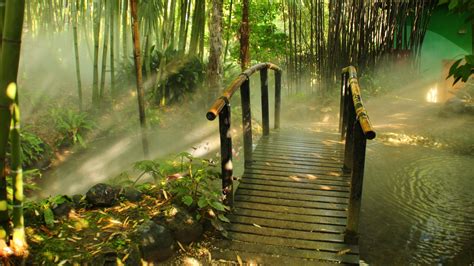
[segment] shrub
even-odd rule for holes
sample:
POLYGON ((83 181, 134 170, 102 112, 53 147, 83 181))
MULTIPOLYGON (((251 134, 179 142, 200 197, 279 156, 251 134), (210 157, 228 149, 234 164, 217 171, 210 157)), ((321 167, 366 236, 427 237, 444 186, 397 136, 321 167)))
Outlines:
POLYGON ((58 141, 58 146, 67 146, 79 144, 85 148, 84 136, 86 133, 94 128, 94 123, 89 117, 87 113, 75 111, 70 109, 62 110, 64 109, 53 109, 51 113, 56 127, 57 131, 64 136, 58 141))

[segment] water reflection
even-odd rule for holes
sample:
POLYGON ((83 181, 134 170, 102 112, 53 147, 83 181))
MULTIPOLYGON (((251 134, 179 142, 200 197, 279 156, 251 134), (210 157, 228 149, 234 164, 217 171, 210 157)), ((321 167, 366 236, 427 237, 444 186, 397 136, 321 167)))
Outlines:
MULTIPOLYGON (((379 142, 372 142, 368 148, 361 222, 361 251, 362 257, 366 262, 376 264, 386 264, 390 262, 394 264, 416 263, 414 264, 453 263, 463 250, 470 247, 474 250, 474 157, 468 156, 456 155, 440 149, 433 149, 417 146, 403 146, 399 147, 385 145, 379 142)), ((472 258, 464 258, 467 262, 472 258)))

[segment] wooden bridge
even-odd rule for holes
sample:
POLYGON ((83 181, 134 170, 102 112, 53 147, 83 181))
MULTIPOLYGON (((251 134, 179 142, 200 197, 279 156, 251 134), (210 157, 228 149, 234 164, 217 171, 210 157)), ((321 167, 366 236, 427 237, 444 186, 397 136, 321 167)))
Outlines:
POLYGON ((214 104, 206 115, 210 121, 218 117, 221 140, 221 160, 224 202, 233 208, 230 217, 231 223, 228 227, 229 238, 216 241, 212 256, 216 260, 273 265, 316 265, 337 263, 350 264, 359 264, 358 227, 365 157, 366 139, 373 139, 375 135, 362 102, 355 67, 344 68, 342 74, 339 134, 331 133, 318 133, 280 128, 281 69, 270 63, 263 63, 251 67, 237 77, 214 104), (234 195, 232 169, 232 142, 230 132, 230 98, 240 88, 241 97, 243 126, 245 169, 237 189, 234 195), (249 76, 260 70, 263 135, 256 147, 252 151, 251 113, 249 76), (268 83, 268 69, 275 70, 275 129, 270 131, 269 120, 268 83))

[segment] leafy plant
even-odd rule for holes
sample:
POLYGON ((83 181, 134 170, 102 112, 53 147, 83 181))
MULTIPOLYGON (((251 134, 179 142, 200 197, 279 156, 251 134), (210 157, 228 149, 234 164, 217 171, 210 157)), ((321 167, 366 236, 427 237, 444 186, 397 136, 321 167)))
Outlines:
MULTIPOLYGON (((450 68, 449 74, 447 78, 453 76, 454 80, 453 85, 457 83, 461 79, 464 83, 468 80, 470 76, 474 75, 474 54, 468 54, 463 58, 456 60, 450 68), (464 64, 460 63, 464 60, 464 64)), ((467 13, 466 22, 469 23, 474 23, 474 2, 471 0, 439 0, 437 5, 447 5, 448 9, 452 12, 459 13, 467 13)))
POLYGON ((89 117, 87 113, 75 111, 71 109, 53 109, 51 113, 57 130, 63 135, 63 138, 59 141, 58 146, 67 146, 76 144, 80 144, 81 146, 85 147, 84 136, 86 133, 94 128, 94 123, 89 117))
POLYGON ((448 78, 452 76, 454 79, 453 85, 457 83, 461 79, 464 83, 468 80, 471 75, 474 75, 474 55, 470 54, 472 55, 467 55, 462 58, 461 58, 454 62, 452 66, 450 68, 448 78), (462 63, 464 59, 464 64, 462 64, 462 63))
POLYGON ((183 152, 178 154, 174 160, 159 161, 155 160, 146 160, 135 163, 134 168, 143 171, 139 178, 146 173, 152 176, 155 180, 155 182, 160 183, 163 188, 171 194, 173 198, 192 209, 196 211, 196 217, 198 220, 205 219, 209 219, 214 226, 219 230, 224 231, 220 222, 230 222, 225 216, 225 212, 229 210, 228 207, 222 204, 221 199, 222 199, 220 189, 215 186, 215 181, 220 175, 215 169, 215 164, 214 160, 197 158, 187 152, 183 152))
POLYGON ((168 103, 172 103, 180 100, 188 93, 194 92, 204 79, 205 66, 197 56, 183 56, 179 51, 171 49, 160 51, 154 48, 153 46, 151 55, 150 66, 151 70, 156 76, 154 85, 150 95, 154 100, 156 104, 164 105, 168 103))
POLYGON ((22 130, 20 133, 21 140, 20 144, 21 146, 21 150, 22 166, 25 168, 30 167, 43 158, 49 156, 51 150, 49 146, 41 139, 35 134, 27 130, 22 130))

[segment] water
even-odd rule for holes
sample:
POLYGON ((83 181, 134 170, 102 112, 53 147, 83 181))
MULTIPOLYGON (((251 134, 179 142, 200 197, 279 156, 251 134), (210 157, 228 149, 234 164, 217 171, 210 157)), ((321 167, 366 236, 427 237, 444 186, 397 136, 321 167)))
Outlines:
POLYGON ((453 114, 449 117, 438 116, 442 104, 432 104, 424 102, 424 94, 428 89, 417 83, 416 87, 410 86, 404 90, 367 102, 367 108, 378 133, 377 139, 368 142, 360 230, 361 236, 360 240, 361 258, 369 264, 379 265, 438 264, 472 265, 474 261, 474 157, 472 150, 474 139, 474 117, 466 115, 453 114))
POLYGON ((371 264, 401 264, 412 263, 419 264, 450 263, 458 261, 470 261, 469 255, 462 254, 474 249, 474 157, 454 154, 448 151, 415 146, 388 146, 379 142, 373 142, 368 146, 366 174, 364 184, 363 203, 361 221, 361 239, 360 243, 362 259, 371 264))

